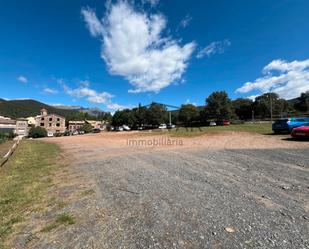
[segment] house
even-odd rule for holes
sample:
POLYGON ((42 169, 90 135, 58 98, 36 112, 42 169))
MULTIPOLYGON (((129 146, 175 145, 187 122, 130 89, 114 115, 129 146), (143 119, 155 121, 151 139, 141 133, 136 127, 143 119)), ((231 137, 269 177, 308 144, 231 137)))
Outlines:
POLYGON ((26 119, 24 119, 20 118, 22 119, 17 119, 16 122, 16 127, 15 132, 19 137, 23 137, 28 136, 29 128, 28 124, 28 120, 26 119))
POLYGON ((15 133, 17 136, 22 137, 27 136, 29 131, 28 123, 27 119, 20 119, 14 120, 6 117, 0 116, 0 132, 5 132, 3 133, 11 132, 15 133))
POLYGON ((68 128, 70 132, 79 131, 81 127, 85 124, 85 121, 69 121, 69 125, 68 128))
POLYGON ((93 129, 100 129, 104 128, 102 126, 102 121, 91 120, 87 120, 85 121, 86 123, 91 125, 93 129))
POLYGON ((46 129, 48 132, 55 133, 64 133, 66 129, 65 124, 65 118, 59 115, 55 114, 48 114, 47 110, 43 108, 42 110, 41 108, 41 115, 36 116, 35 119, 35 126, 39 126, 46 129))
POLYGON ((29 127, 30 126, 35 126, 35 117, 28 117, 26 118, 28 122, 29 127))

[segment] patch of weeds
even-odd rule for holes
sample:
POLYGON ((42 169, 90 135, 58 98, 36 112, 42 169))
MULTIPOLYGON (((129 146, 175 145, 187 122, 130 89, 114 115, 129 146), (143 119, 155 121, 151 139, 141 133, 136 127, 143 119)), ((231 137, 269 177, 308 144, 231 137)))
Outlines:
POLYGON ((86 190, 81 193, 82 196, 86 196, 94 194, 96 192, 92 189, 88 189, 90 190, 86 190))
POLYGON ((66 226, 75 224, 75 220, 73 216, 69 214, 65 213, 58 215, 55 221, 45 227, 40 231, 43 232, 49 232, 57 228, 62 225, 64 225, 66 226))

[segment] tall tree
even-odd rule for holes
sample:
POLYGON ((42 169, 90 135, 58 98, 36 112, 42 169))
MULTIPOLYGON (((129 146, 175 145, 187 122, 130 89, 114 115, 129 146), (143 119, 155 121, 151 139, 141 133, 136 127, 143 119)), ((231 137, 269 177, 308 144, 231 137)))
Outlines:
POLYGON ((237 99, 232 101, 232 107, 235 113, 239 119, 243 120, 247 120, 251 118, 252 116, 253 105, 253 101, 249 99, 245 98, 239 98, 237 99))
POLYGON ((199 119, 199 111, 195 105, 189 104, 185 104, 187 105, 182 105, 179 111, 179 121, 183 123, 187 126, 191 126, 193 122, 198 121, 199 119))
POLYGON ((166 107, 164 105, 155 103, 151 103, 150 107, 148 108, 146 116, 147 116, 148 124, 155 125, 159 125, 159 124, 167 122, 168 118, 168 115, 166 107))
POLYGON ((230 118, 231 114, 231 101, 228 96, 228 94, 224 91, 216 91, 218 92, 213 92, 206 100, 206 113, 209 118, 214 118, 218 120, 222 120, 225 119, 230 118))
POLYGON ((301 93, 300 97, 298 97, 295 104, 294 105, 295 109, 302 112, 306 112, 309 111, 309 91, 308 91, 304 93, 301 93))

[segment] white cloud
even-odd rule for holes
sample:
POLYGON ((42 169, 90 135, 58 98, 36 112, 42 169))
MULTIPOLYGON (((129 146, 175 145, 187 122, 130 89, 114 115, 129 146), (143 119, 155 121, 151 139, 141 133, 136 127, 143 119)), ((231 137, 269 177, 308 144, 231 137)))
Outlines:
POLYGON ((186 28, 190 23, 192 19, 193 18, 189 15, 186 15, 184 19, 182 19, 179 25, 179 27, 186 28))
POLYGON ((58 82, 63 86, 64 92, 70 96, 78 99, 82 98, 86 98, 87 101, 94 104, 104 104, 108 109, 115 110, 122 109, 126 108, 126 107, 113 102, 112 101, 113 95, 107 92, 98 92, 95 90, 90 88, 90 82, 88 81, 80 81, 80 86, 77 88, 73 89, 69 87, 65 84, 64 80, 60 81, 62 82, 58 82))
POLYGON ((162 37, 162 33, 166 26, 166 21, 165 17, 159 14, 149 14, 135 10, 131 5, 124 1, 119 1, 118 3, 111 5, 103 19, 99 20, 91 9, 87 8, 82 8, 82 14, 92 36, 100 37, 102 41, 102 46, 101 57, 106 62, 108 70, 111 74, 122 76, 129 81, 134 88, 128 91, 133 93, 146 92, 157 92, 176 81, 180 80, 187 67, 188 62, 195 47, 194 41, 181 46, 174 40, 168 37, 162 37))
POLYGON ((28 79, 24 76, 23 77, 22 75, 18 77, 17 80, 23 83, 28 83, 28 79))
POLYGON ((58 93, 58 90, 46 87, 46 88, 43 89, 44 93, 50 94, 54 94, 58 93))
POLYGON ((148 3, 152 6, 156 6, 159 2, 159 0, 142 0, 143 5, 144 4, 148 3))
POLYGON ((198 52, 196 57, 199 59, 204 57, 205 55, 209 57, 215 54, 223 54, 226 50, 231 44, 230 40, 226 39, 222 41, 216 41, 209 44, 209 45, 202 49, 198 52))
POLYGON ((289 62, 279 59, 271 62, 263 68, 263 72, 264 76, 261 77, 252 82, 247 82, 242 86, 235 91, 241 93, 245 93, 249 92, 253 90, 257 90, 262 93, 269 92, 271 88, 272 91, 277 93, 280 97, 288 99, 298 97, 301 93, 309 90, 309 59, 302 61, 296 61, 289 62))

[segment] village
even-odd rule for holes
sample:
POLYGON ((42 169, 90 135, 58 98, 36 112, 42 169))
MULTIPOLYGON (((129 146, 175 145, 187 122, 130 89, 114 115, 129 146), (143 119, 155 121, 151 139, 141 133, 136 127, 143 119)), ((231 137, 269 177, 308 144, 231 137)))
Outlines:
POLYGON ((66 118, 56 114, 50 113, 49 115, 48 110, 42 108, 40 114, 34 117, 20 118, 16 119, 12 119, 8 117, 0 116, 0 132, 7 133, 11 132, 15 134, 20 138, 27 137, 32 126, 33 127, 40 127, 46 129, 48 137, 57 136, 65 134, 72 135, 83 134, 81 128, 86 124, 90 125, 93 131, 102 131, 106 129, 106 124, 104 121, 90 120, 85 120, 69 121, 66 127, 66 118))

